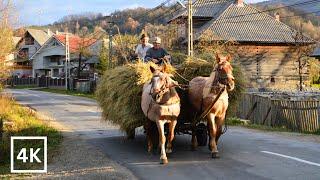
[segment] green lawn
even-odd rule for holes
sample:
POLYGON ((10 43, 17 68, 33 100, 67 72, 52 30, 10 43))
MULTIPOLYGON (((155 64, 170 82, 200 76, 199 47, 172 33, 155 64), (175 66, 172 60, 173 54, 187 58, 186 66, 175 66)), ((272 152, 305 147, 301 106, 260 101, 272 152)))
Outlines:
POLYGON ((84 97, 94 99, 96 98, 94 93, 82 93, 74 91, 59 89, 53 89, 46 88, 42 89, 38 89, 36 90, 47 92, 62 94, 76 96, 84 97))
MULTIPOLYGON (((52 160, 53 155, 57 154, 57 149, 63 139, 61 133, 41 120, 42 119, 37 118, 35 114, 29 110, 20 106, 14 101, 7 97, 0 96, 0 121, 10 122, 13 125, 5 125, 3 128, 3 137, 0 142, 0 174, 8 174, 10 171, 10 136, 47 136, 48 142, 48 161, 52 160)), ((19 143, 15 143, 15 147, 29 147, 31 146, 36 147, 40 147, 43 142, 37 141, 27 142, 23 141, 19 141, 19 143)), ((22 166, 22 163, 18 163, 17 166, 22 166)), ((19 152, 15 152, 16 155, 19 152)))

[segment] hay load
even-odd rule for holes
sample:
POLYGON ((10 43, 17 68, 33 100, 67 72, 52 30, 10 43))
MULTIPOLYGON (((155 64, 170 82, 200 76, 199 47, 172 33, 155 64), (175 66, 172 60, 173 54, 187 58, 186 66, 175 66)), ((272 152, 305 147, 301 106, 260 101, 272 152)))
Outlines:
MULTIPOLYGON (((150 66, 157 66, 153 63, 147 63, 138 62, 138 63, 121 66, 106 71, 99 84, 97 88, 96 94, 98 102, 103 111, 102 110, 102 114, 104 119, 113 123, 120 126, 120 129, 126 132, 130 132, 134 128, 144 125, 145 120, 146 120, 140 106, 143 85, 147 82, 152 78, 152 74, 150 70, 150 66)), ((169 73, 173 71, 172 67, 168 68, 169 73)))
MULTIPOLYGON (((121 66, 106 71, 97 88, 96 94, 98 102, 102 110, 102 114, 104 119, 120 126, 120 129, 126 132, 130 132, 137 127, 144 125, 146 119, 140 107, 142 91, 143 85, 152 78, 152 74, 149 68, 150 66, 156 66, 155 64, 151 63, 146 64, 139 61, 138 63, 121 66)), ((176 71, 171 65, 168 73, 172 73, 177 72, 185 78, 190 80, 197 76, 209 76, 212 70, 213 64, 202 60, 195 61, 186 61, 178 66, 176 67, 176 71)), ((236 79, 236 88, 231 95, 231 106, 237 101, 237 97, 240 97, 240 94, 243 89, 244 85, 243 81, 236 79)), ((189 84, 184 79, 175 74, 174 80, 175 79, 181 84, 189 84)), ((240 70, 237 66, 234 69, 234 77, 242 77, 240 70)), ((185 92, 180 90, 179 95, 181 99, 185 97, 185 92)))

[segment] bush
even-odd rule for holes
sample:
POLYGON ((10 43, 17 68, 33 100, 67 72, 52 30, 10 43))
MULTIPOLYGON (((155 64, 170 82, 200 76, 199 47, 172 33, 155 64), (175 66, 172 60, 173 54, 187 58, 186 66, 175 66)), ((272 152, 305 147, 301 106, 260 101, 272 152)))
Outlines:
POLYGON ((320 84, 320 63, 318 59, 313 59, 311 60, 310 61, 310 76, 311 84, 320 84))

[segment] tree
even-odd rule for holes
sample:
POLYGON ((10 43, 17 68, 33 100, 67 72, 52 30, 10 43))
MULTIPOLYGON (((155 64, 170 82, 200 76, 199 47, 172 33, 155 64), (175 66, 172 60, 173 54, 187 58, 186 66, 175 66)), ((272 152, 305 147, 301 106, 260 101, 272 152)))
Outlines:
POLYGON ((303 77, 306 72, 305 73, 305 68, 308 64, 310 59, 309 56, 314 49, 314 46, 310 45, 309 46, 306 42, 305 44, 306 38, 303 34, 302 29, 302 25, 301 23, 299 30, 300 31, 295 32, 293 36, 294 40, 295 40, 295 44, 297 51, 297 55, 298 61, 297 59, 298 64, 298 68, 299 80, 299 90, 302 91, 303 91, 303 83, 304 85, 303 77))
POLYGON ((140 24, 139 22, 130 17, 129 17, 126 22, 124 26, 125 28, 130 30, 130 32, 134 32, 135 33, 137 28, 140 24))
POLYGON ((107 46, 106 48, 103 42, 101 48, 99 55, 99 63, 96 68, 97 69, 99 74, 101 75, 110 67, 109 58, 109 52, 107 48, 107 46))
POLYGON ((139 37, 135 35, 127 35, 129 34, 123 35, 119 34, 115 36, 114 35, 113 41, 115 45, 113 48, 114 50, 113 54, 115 57, 118 65, 121 65, 129 62, 127 61, 134 55, 135 51, 135 47, 138 45, 139 41, 139 37))
POLYGON ((77 41, 78 45, 76 51, 75 49, 75 54, 79 55, 78 56, 78 63, 77 74, 77 78, 80 78, 81 76, 81 72, 84 68, 86 66, 82 66, 83 62, 82 61, 84 57, 90 57, 91 55, 89 48, 92 44, 94 44, 99 38, 100 40, 103 32, 99 31, 94 33, 89 33, 89 31, 87 27, 85 25, 80 31, 78 35, 79 37, 77 41))
POLYGON ((0 90, 2 86, 1 80, 2 80, 8 76, 9 74, 8 68, 5 61, 7 56, 13 51, 13 31, 10 25, 9 20, 9 16, 11 12, 11 1, 9 0, 0 0, 0 49, 0 90))

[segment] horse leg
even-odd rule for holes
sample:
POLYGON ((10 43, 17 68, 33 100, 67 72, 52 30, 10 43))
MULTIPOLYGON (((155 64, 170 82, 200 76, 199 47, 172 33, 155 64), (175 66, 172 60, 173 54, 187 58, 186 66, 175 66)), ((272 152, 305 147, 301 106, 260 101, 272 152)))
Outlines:
POLYGON ((198 144, 196 136, 196 124, 194 123, 192 123, 192 138, 191 142, 192 144, 191 148, 194 152, 197 148, 198 146, 198 144))
POLYGON ((218 145, 218 141, 220 137, 222 134, 222 125, 217 125, 217 129, 216 138, 215 140, 217 145, 218 145))
MULTIPOLYGON (((215 138, 216 144, 218 144, 218 141, 220 137, 222 134, 222 124, 224 123, 225 119, 220 117, 216 117, 216 123, 215 121, 217 129, 216 140, 215 138)), ((224 117, 223 115, 222 117, 224 117)))
POLYGON ((175 127, 177 123, 177 120, 173 120, 169 123, 169 127, 168 140, 166 151, 166 153, 172 153, 172 142, 174 138, 174 133, 175 127))
POLYGON ((211 112, 208 116, 208 122, 207 120, 209 127, 209 146, 211 151, 212 157, 213 158, 218 158, 218 151, 217 147, 216 140, 217 129, 215 121, 215 115, 212 113, 211 112))
POLYGON ((165 150, 165 145, 166 139, 164 131, 164 127, 165 121, 161 120, 158 120, 156 123, 158 128, 159 136, 159 146, 161 150, 160 163, 161 164, 167 164, 168 162, 168 161, 165 150))
POLYGON ((145 127, 147 138, 147 149, 148 153, 151 153, 153 147, 152 130, 152 122, 149 120, 147 120, 145 127))

